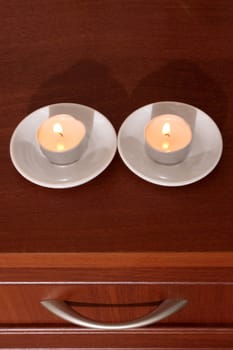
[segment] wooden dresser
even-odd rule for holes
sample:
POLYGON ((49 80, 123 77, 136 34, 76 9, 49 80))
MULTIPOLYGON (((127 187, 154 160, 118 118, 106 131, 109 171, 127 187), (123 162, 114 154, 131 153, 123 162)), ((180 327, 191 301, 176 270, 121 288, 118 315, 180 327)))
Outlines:
POLYGON ((18 1, 1 1, 0 46, 0 113, 1 117, 0 180, 0 348, 35 349, 75 349, 90 348, 110 349, 233 349, 233 246, 232 223, 233 188, 232 174, 233 166, 233 134, 232 121, 233 99, 233 56, 232 35, 233 5, 231 0, 216 1, 108 0, 52 0, 18 1), (108 168, 97 178, 79 187, 57 190, 36 186, 19 175, 12 164, 9 155, 9 144, 12 133, 19 122, 32 111, 42 106, 58 102, 72 102, 91 106, 108 117, 117 131, 124 120, 132 111, 149 103, 163 100, 184 102, 197 106, 211 116, 219 126, 224 139, 224 151, 220 163, 209 176, 191 185, 182 187, 162 187, 145 182, 128 170, 117 154, 108 168), (46 300, 63 301, 78 314, 100 324, 115 325, 124 322, 134 324, 135 320, 151 313, 164 303, 188 301, 183 308, 154 324, 137 328, 121 329, 92 329, 74 325, 48 311, 40 302, 46 300))

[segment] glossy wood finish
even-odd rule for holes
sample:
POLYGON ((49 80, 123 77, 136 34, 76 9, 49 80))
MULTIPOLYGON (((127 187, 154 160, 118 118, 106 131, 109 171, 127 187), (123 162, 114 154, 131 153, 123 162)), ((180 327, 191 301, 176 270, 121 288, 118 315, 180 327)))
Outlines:
POLYGON ((44 284, 53 283, 58 284, 63 283, 72 284, 77 282, 83 284, 103 284, 110 283, 117 284, 122 283, 126 284, 131 283, 152 283, 156 282, 183 283, 191 283, 216 284, 233 283, 232 278, 233 268, 216 268, 212 269, 208 268, 161 268, 84 268, 64 268, 40 269, 36 268, 18 269, 2 269, 0 272, 1 280, 1 284, 20 284, 22 281, 27 284, 44 284))
POLYGON ((104 0, 92 1, 60 0, 56 1, 36 0, 32 2, 13 0, 8 2, 2 1, 0 32, 0 85, 1 145, 0 160, 1 168, 0 197, 1 219, 1 252, 53 252, 184 251, 230 251, 233 245, 232 226, 232 154, 232 62, 233 49, 230 44, 233 33, 232 21, 233 1, 160 0, 110 1, 104 0), (140 106, 159 100, 176 100, 193 104, 210 114, 220 127, 224 140, 224 153, 221 162, 213 173, 198 183, 180 188, 166 188, 147 183, 137 177, 128 170, 117 155, 108 169, 99 177, 83 186, 67 190, 54 190, 41 188, 25 180, 16 172, 9 158, 9 139, 15 127, 30 112, 41 106, 57 102, 71 101, 92 106, 105 114, 117 130, 127 115, 140 106))
POLYGON ((39 303, 43 300, 64 300, 69 302, 71 306, 82 315, 100 322, 118 323, 133 320, 143 316, 155 309, 163 300, 170 299, 185 299, 189 302, 184 308, 173 315, 160 322, 162 324, 169 324, 175 326, 181 324, 185 325, 212 326, 216 325, 229 326, 233 325, 233 284, 189 284, 175 283, 135 284, 91 284, 66 284, 28 285, 24 284, 20 285, 2 285, 0 288, 1 311, 0 316, 0 324, 51 324, 55 323, 66 324, 66 322, 53 315, 39 303))
POLYGON ((21 348, 33 348, 37 347, 44 348, 68 348, 66 344, 70 344, 69 348, 87 348, 120 349, 155 349, 159 350, 166 349, 180 349, 184 350, 199 349, 216 349, 220 350, 225 349, 232 350, 232 329, 212 328, 213 329, 197 328, 160 328, 149 328, 138 330, 134 330, 122 332, 108 332, 107 334, 101 331, 79 330, 76 328, 41 328, 37 329, 31 328, 6 328, 0 330, 1 343, 0 348, 12 347, 21 348))
POLYGON ((233 252, 205 252, 207 253, 199 252, 186 253, 174 252, 156 252, 118 253, 90 253, 85 253, 6 253, 1 255, 0 268, 12 268, 17 266, 19 268, 88 268, 169 268, 224 268, 229 268, 233 267, 233 252))
POLYGON ((233 161, 232 143, 233 135, 232 111, 233 103, 233 55, 232 36, 233 4, 231 0, 213 1, 191 0, 96 0, 62 0, 0 1, 1 9, 0 34, 0 145, 0 323, 0 348, 55 348, 202 349, 233 349, 232 313, 233 255, 232 215, 233 193, 232 179, 233 161), (126 168, 118 154, 105 172, 94 180, 82 186, 65 190, 53 190, 39 187, 23 179, 14 169, 9 156, 9 141, 15 127, 28 114, 39 107, 56 102, 73 102, 91 106, 107 116, 117 131, 124 120, 131 112, 143 105, 162 100, 173 100, 192 104, 206 111, 219 126, 224 140, 223 156, 217 168, 206 178, 192 185, 178 188, 169 188, 153 185, 138 178, 126 168), (115 321, 136 316, 147 311, 150 305, 135 308, 115 306, 122 303, 150 302, 173 295, 188 296, 191 301, 188 307, 161 326, 124 332, 101 332, 75 328, 58 320, 40 307, 38 299, 49 296, 64 297, 70 300, 79 296, 83 302, 95 303, 102 300, 112 307, 94 307, 82 306, 82 310, 90 316, 115 321))

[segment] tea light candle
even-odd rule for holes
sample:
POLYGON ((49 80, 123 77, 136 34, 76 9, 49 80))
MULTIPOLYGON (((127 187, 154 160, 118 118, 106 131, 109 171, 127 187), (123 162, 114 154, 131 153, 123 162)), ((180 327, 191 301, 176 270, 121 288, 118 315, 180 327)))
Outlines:
POLYGON ((39 128, 37 133, 37 137, 40 148, 44 155, 48 158, 50 162, 61 165, 69 164, 79 160, 81 156, 86 148, 87 144, 86 129, 84 124, 70 115, 64 114, 53 116, 45 120, 39 128))
POLYGON ((165 164, 175 164, 180 162, 184 160, 187 155, 189 151, 192 139, 192 132, 190 127, 188 123, 182 118, 176 115, 168 114, 153 117, 145 128, 145 149, 148 155, 154 160, 160 163, 165 164))

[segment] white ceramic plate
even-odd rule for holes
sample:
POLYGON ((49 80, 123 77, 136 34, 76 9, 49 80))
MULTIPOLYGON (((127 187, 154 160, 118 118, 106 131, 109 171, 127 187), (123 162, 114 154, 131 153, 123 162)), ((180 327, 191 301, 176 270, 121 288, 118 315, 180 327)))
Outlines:
POLYGON ((108 119, 94 109, 82 105, 71 103, 59 103, 40 108, 32 113, 20 122, 16 128, 11 138, 10 145, 10 154, 13 164, 20 174, 28 180, 38 185, 51 188, 67 188, 77 186, 85 183, 96 177, 109 165, 115 154, 117 146, 116 135, 114 128, 108 119), (82 156, 80 160, 70 165, 62 166, 51 164, 40 150, 36 137, 37 130, 43 121, 50 116, 63 113, 70 114, 82 121, 86 126, 89 137, 88 147, 82 156))
POLYGON ((223 143, 221 134, 216 124, 207 114, 195 107, 186 104, 175 102, 160 102, 148 105, 141 108, 132 113, 122 124, 118 134, 118 148, 121 158, 129 169, 141 178, 152 183, 165 186, 181 186, 193 183, 203 178, 213 170, 219 161, 222 153, 223 143), (174 165, 163 165, 155 162, 145 153, 144 146, 144 130, 145 126, 153 116, 166 113, 176 114, 186 119, 191 125, 193 132, 193 139, 190 152, 185 160, 181 163, 174 165))

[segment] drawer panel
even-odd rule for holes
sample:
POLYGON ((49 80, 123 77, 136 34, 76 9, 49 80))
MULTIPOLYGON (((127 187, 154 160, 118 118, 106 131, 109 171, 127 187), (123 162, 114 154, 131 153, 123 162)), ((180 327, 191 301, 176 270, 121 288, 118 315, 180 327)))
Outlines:
POLYGON ((183 324, 186 325, 223 325, 228 326, 233 324, 233 284, 178 284, 160 283, 158 284, 42 284, 13 284, 0 286, 0 324, 68 324, 56 316, 52 314, 41 305, 39 301, 48 299, 59 300, 65 300, 69 302, 71 306, 83 316, 102 322, 110 322, 114 323, 123 322, 135 319, 144 315, 150 312, 157 307, 163 300, 170 299, 187 299, 188 303, 183 309, 163 320, 158 324, 177 325, 183 324))
POLYGON ((194 349, 205 350, 210 349, 221 350, 225 349, 232 350, 233 338, 233 329, 225 328, 173 328, 171 327, 167 328, 161 327, 132 330, 128 330, 123 332, 107 332, 91 330, 83 330, 76 328, 30 328, 2 329, 0 326, 0 348, 7 349, 11 348, 42 349, 92 349, 128 349, 156 349, 160 350, 165 349, 176 349, 183 350, 194 349))

